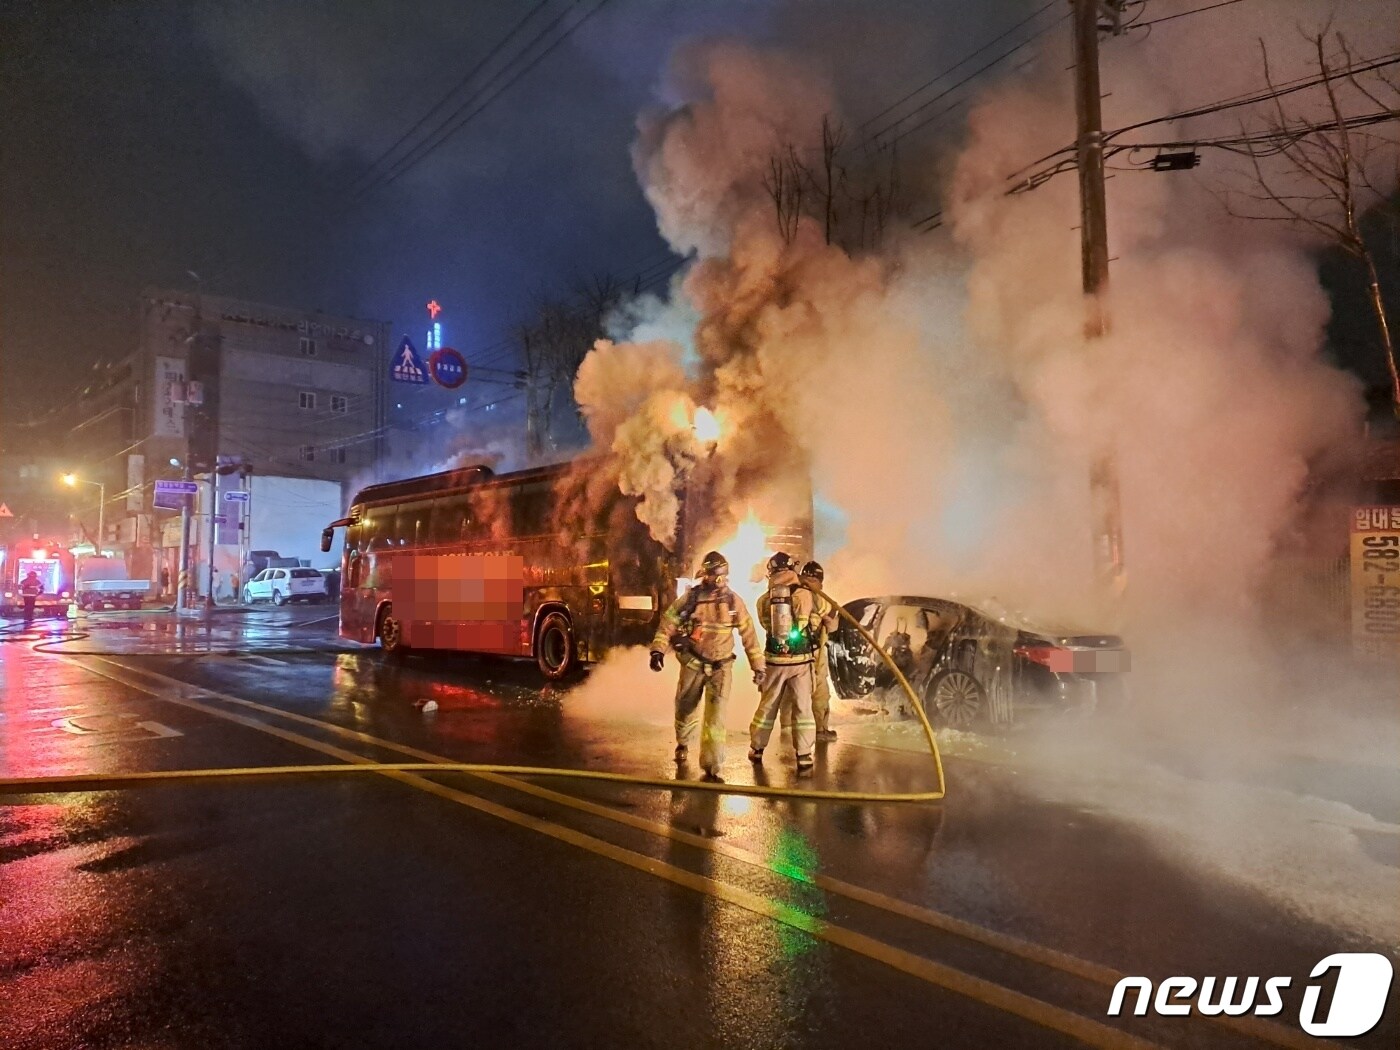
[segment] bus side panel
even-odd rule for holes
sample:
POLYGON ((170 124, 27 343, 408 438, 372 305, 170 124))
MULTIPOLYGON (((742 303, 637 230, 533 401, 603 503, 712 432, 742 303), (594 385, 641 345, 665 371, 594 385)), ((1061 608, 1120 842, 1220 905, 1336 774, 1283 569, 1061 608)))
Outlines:
POLYGON ((439 554, 397 553, 391 558, 394 581, 394 614, 403 624, 405 642, 410 648, 496 653, 520 655, 520 626, 525 606, 523 557, 510 554, 439 554))

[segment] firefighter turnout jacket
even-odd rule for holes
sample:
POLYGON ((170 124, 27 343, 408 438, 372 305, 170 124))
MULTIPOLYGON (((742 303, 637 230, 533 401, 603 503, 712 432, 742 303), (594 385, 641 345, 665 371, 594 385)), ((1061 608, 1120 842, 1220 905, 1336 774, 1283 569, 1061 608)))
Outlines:
POLYGON ((664 652, 668 648, 675 648, 679 660, 684 666, 695 667, 729 662, 735 658, 734 634, 736 630, 751 666, 756 672, 765 666, 764 654, 759 645, 753 621, 741 598, 728 588, 693 587, 676 600, 663 614, 651 646, 652 651, 664 652))
POLYGON ((812 663, 822 628, 822 618, 817 609, 816 596, 801 583, 796 573, 789 569, 771 576, 769 588, 757 601, 757 616, 767 635, 765 655, 769 664, 775 665, 812 663), (786 615, 785 604, 790 608, 790 618, 786 615))

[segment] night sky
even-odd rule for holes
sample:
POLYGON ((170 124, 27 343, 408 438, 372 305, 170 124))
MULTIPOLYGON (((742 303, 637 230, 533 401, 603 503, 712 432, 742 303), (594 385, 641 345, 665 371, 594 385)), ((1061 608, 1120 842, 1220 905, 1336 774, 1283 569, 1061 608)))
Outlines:
MULTIPOLYGON (((394 184, 359 201, 346 191, 376 158, 475 64, 538 0, 462 4, 446 2, 72 3, 42 0, 0 4, 0 358, 5 419, 20 420, 80 387, 90 366, 134 350, 136 301, 144 285, 194 288, 193 270, 208 292, 382 319, 420 339, 430 296, 444 304, 448 340, 475 361, 512 365, 483 350, 500 341, 536 294, 602 271, 629 276, 666 253, 630 165, 637 113, 650 103, 673 48, 687 38, 723 32, 800 51, 832 73, 847 99, 882 99, 915 82, 940 55, 961 54, 983 29, 976 17, 1001 25, 1028 5, 1006 0, 972 17, 957 2, 913 3, 815 2, 614 0, 449 142, 394 184), (854 31, 870 45, 852 55, 854 31)), ((546 0, 515 42, 522 43, 563 11, 566 26, 594 4, 546 0)))
MULTIPOLYGON (((648 0, 609 0, 582 27, 443 146, 393 184, 360 199, 352 191, 371 164, 529 12, 535 15, 511 46, 519 46, 561 14, 567 26, 594 7, 594 0, 182 2, 66 3, 59 0, 0 0, 0 421, 18 421, 67 398, 97 361, 117 358, 135 349, 137 295, 147 285, 194 289, 193 270, 207 292, 385 320, 421 341, 428 298, 444 303, 447 337, 475 363, 514 366, 495 348, 537 296, 605 271, 625 278, 666 256, 628 155, 640 110, 659 101, 657 87, 675 46, 691 38, 727 34, 797 53, 831 78, 853 126, 1040 5, 1032 0, 648 0)), ((501 392, 474 388, 473 398, 501 392)))

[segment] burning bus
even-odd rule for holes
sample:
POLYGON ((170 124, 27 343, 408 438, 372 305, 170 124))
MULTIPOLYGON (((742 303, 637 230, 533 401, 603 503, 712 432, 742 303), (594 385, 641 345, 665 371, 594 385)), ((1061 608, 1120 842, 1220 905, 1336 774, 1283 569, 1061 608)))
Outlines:
MULTIPOLYGON (((489 653, 534 659, 544 677, 557 681, 581 665, 599 660, 613 646, 647 644, 666 606, 688 583, 702 545, 716 537, 700 498, 680 493, 677 531, 670 545, 655 539, 636 513, 637 499, 621 494, 602 460, 587 460, 497 475, 483 465, 370 486, 356 495, 346 515, 322 531, 322 550, 330 551, 336 528, 343 528, 340 636, 362 643, 378 642, 387 653, 400 654, 413 650, 489 653)), ((811 552, 811 509, 794 523, 763 531, 764 545, 751 553, 759 562, 778 545, 799 556, 811 552)))
POLYGON ((19 540, 0 550, 0 592, 3 596, 2 610, 6 615, 22 610, 21 583, 32 570, 38 577, 43 588, 36 603, 36 611, 51 613, 64 610, 71 596, 74 577, 74 558, 57 540, 36 538, 19 540))

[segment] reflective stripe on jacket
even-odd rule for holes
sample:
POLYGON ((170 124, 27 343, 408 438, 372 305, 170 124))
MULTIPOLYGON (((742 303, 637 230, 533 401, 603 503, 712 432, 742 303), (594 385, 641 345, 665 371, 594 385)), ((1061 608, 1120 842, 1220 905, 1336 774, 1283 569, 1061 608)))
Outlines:
MULTIPOLYGON (((699 658, 710 663, 726 661, 734 658, 734 633, 736 629, 751 666, 756 670, 764 667, 764 655, 759 645, 753 621, 741 598, 727 589, 723 591, 692 588, 674 602, 663 615, 651 645, 653 651, 666 651, 675 635, 683 634, 689 637, 699 658)), ((693 666, 695 662, 680 652, 680 662, 693 666)))

